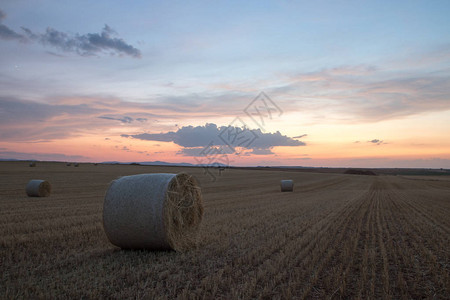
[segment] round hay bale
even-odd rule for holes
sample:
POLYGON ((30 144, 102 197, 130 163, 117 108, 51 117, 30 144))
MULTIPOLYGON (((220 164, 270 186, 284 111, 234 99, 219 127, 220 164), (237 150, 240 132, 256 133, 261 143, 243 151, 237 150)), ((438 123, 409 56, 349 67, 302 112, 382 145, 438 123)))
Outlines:
POLYGON ((182 251, 193 247, 197 244, 198 231, 203 215, 203 210, 201 190, 195 178, 186 173, 174 174, 156 173, 158 174, 144 174, 122 177, 112 182, 105 195, 103 211, 103 225, 107 236, 111 243, 124 249, 133 249, 172 250, 182 251))
POLYGON ((29 167, 36 167, 36 162, 30 162, 29 165, 29 167))
POLYGON ((291 192, 293 191, 293 187, 294 185, 293 180, 281 180, 280 184, 281 188, 281 192, 291 192))
POLYGON ((49 182, 44 180, 39 180, 35 179, 29 181, 26 187, 26 192, 28 196, 33 197, 46 197, 50 195, 51 191, 51 186, 49 182))
POLYGON ((66 163, 66 166, 71 166, 71 163, 66 163))
POLYGON ((76 163, 75 162, 74 167, 79 167, 79 165, 80 164, 76 163))

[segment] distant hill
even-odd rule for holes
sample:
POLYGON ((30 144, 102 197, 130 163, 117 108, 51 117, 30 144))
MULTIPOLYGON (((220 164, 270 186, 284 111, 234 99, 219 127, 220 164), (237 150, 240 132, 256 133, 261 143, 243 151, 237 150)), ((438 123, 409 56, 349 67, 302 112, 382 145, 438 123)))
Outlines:
POLYGON ((129 162, 123 163, 125 162, 112 161, 108 161, 106 162, 102 162, 102 164, 135 164, 139 165, 166 166, 196 166, 196 165, 189 163, 183 163, 185 162, 179 163, 173 163, 161 161, 140 162, 129 162))
POLYGON ((185 162, 179 163, 172 163, 161 161, 155 161, 151 162, 138 162, 138 164, 143 165, 152 165, 169 166, 195 166, 194 164, 188 163, 183 163, 185 162))
POLYGON ((353 169, 349 169, 344 172, 346 174, 363 175, 368 175, 375 176, 376 174, 376 173, 370 170, 353 169))

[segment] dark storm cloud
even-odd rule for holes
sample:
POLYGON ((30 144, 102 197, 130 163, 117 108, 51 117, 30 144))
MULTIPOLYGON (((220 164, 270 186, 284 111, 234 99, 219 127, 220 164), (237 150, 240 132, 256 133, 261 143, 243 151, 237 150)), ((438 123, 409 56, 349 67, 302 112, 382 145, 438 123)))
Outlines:
POLYGON ((45 33, 35 33, 30 29, 23 27, 22 28, 30 40, 35 40, 46 46, 51 46, 66 52, 74 52, 82 56, 90 56, 106 52, 122 55, 128 55, 136 58, 140 58, 141 54, 140 50, 125 42, 123 39, 114 37, 117 33, 106 24, 100 33, 90 33, 82 35, 77 34, 75 35, 68 34, 49 27, 47 28, 45 33))

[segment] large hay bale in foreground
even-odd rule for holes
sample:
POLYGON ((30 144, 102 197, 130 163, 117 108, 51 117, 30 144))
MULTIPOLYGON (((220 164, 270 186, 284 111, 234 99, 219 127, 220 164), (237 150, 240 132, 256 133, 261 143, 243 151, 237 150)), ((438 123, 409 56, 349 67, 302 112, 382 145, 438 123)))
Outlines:
POLYGON ((281 180, 280 182, 281 192, 291 192, 293 191, 293 187, 294 185, 293 180, 281 180))
POLYGON ((39 180, 35 179, 29 181, 26 187, 26 192, 28 196, 33 197, 46 197, 50 195, 51 191, 51 186, 49 182, 44 180, 39 180))
POLYGON ((198 231, 203 215, 202 194, 197 182, 192 176, 185 173, 175 174, 144 174, 122 177, 112 182, 106 193, 103 210, 103 225, 107 236, 111 243, 125 249, 142 249, 165 250, 171 249, 179 251, 183 251, 195 246, 197 242, 198 231))

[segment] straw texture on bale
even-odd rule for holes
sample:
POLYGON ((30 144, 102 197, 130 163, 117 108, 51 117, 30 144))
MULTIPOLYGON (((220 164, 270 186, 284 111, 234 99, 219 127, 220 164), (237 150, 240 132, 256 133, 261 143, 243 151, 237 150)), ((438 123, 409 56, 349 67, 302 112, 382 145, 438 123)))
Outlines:
POLYGON ((122 177, 112 182, 105 195, 103 211, 103 225, 107 236, 111 243, 124 249, 134 249, 172 250, 183 251, 196 246, 199 228, 203 214, 203 208, 201 190, 195 178, 185 173, 175 174, 157 173, 159 174, 144 174, 122 177))
POLYGON ((35 179, 29 181, 26 187, 26 192, 28 196, 33 197, 46 197, 50 195, 51 191, 51 185, 48 181, 35 179))
POLYGON ((293 180, 281 180, 280 184, 281 188, 281 192, 291 192, 293 191, 293 187, 294 185, 293 180))

